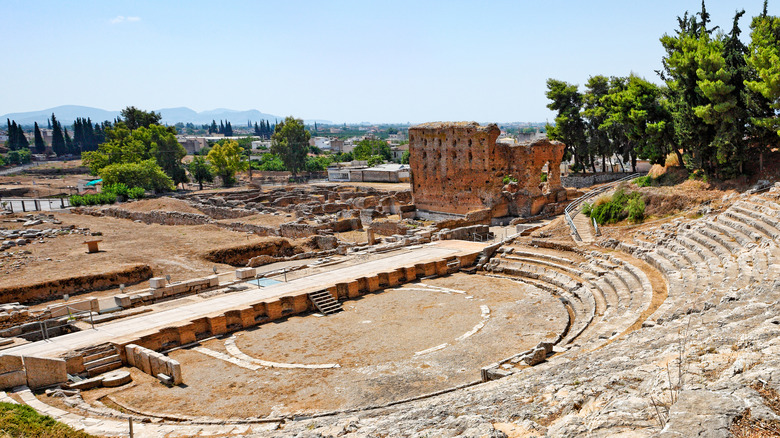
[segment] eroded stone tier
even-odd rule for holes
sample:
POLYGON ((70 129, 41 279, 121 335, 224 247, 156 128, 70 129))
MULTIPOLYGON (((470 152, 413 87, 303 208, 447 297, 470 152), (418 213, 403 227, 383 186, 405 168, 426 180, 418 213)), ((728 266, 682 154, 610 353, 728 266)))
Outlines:
POLYGON ((496 141, 501 131, 495 124, 481 126, 475 122, 436 122, 418 125, 409 129, 410 166, 412 171, 412 191, 415 205, 418 209, 437 212, 464 214, 471 211, 489 208, 494 217, 507 216, 529 216, 539 214, 546 204, 565 200, 565 191, 561 186, 559 170, 565 147, 562 143, 543 139, 528 143, 513 144, 496 141), (542 171, 546 163, 550 170, 546 184, 541 182, 542 171), (503 179, 508 176, 517 179, 517 183, 505 184, 503 179))

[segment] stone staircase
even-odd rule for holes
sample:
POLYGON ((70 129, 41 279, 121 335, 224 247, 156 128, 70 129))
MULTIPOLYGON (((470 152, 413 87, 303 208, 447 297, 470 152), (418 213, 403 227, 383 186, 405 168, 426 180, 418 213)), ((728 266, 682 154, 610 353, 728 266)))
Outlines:
POLYGON ((123 366, 121 359, 117 350, 112 344, 108 343, 86 349, 82 351, 82 355, 84 362, 84 366, 90 378, 106 372, 119 368, 123 366))
POLYGON ((337 313, 343 310, 340 302, 333 298, 331 294, 324 290, 323 290, 307 294, 310 299, 319 312, 325 315, 337 313))

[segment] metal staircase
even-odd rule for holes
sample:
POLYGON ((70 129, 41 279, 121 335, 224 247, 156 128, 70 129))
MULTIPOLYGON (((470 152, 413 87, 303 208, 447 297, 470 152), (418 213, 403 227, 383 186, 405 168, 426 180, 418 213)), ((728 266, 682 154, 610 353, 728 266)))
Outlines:
POLYGON ((325 315, 333 314, 343 310, 341 303, 334 299, 330 293, 324 290, 309 293, 308 296, 319 312, 325 315))

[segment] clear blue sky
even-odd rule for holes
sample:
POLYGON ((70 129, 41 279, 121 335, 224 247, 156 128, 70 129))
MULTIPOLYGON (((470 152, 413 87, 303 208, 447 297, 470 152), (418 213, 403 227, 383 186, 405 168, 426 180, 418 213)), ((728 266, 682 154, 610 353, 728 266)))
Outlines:
MULTIPOLYGON (((638 2, 621 0, 475 1, 317 1, 61 1, 1 0, 0 5, 0 40, 3 44, 2 79, 0 83, 0 114, 38 110, 65 104, 86 105, 114 111, 129 105, 150 109, 186 106, 198 111, 217 108, 254 109, 273 114, 347 122, 418 122, 442 120, 511 121, 545 121, 554 117, 546 107, 545 80, 552 77, 583 85, 592 74, 628 75, 631 71, 656 82, 662 54, 659 36, 675 31, 677 15, 700 10, 700 0, 661 0, 638 2)), ((709 1, 708 8, 714 23, 728 30, 737 7, 748 11, 742 21, 743 37, 748 39, 750 18, 761 11, 763 0, 709 1)), ((768 12, 778 15, 778 0, 772 0, 768 12)))

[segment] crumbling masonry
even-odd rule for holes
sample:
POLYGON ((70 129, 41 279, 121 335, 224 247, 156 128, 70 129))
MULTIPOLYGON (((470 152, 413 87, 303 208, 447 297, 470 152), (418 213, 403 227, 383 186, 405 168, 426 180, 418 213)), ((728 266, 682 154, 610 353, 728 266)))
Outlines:
POLYGON ((530 143, 510 144, 496 141, 501 131, 494 123, 483 127, 474 122, 437 122, 418 125, 409 129, 410 164, 412 172, 412 191, 415 204, 418 210, 457 214, 465 214, 471 211, 489 209, 492 217, 517 216, 530 216, 545 213, 545 205, 566 200, 566 192, 561 185, 559 170, 565 147, 563 143, 542 139, 530 143), (540 180, 545 164, 549 170, 546 183, 540 180), (505 177, 516 178, 518 182, 504 183, 505 177))

